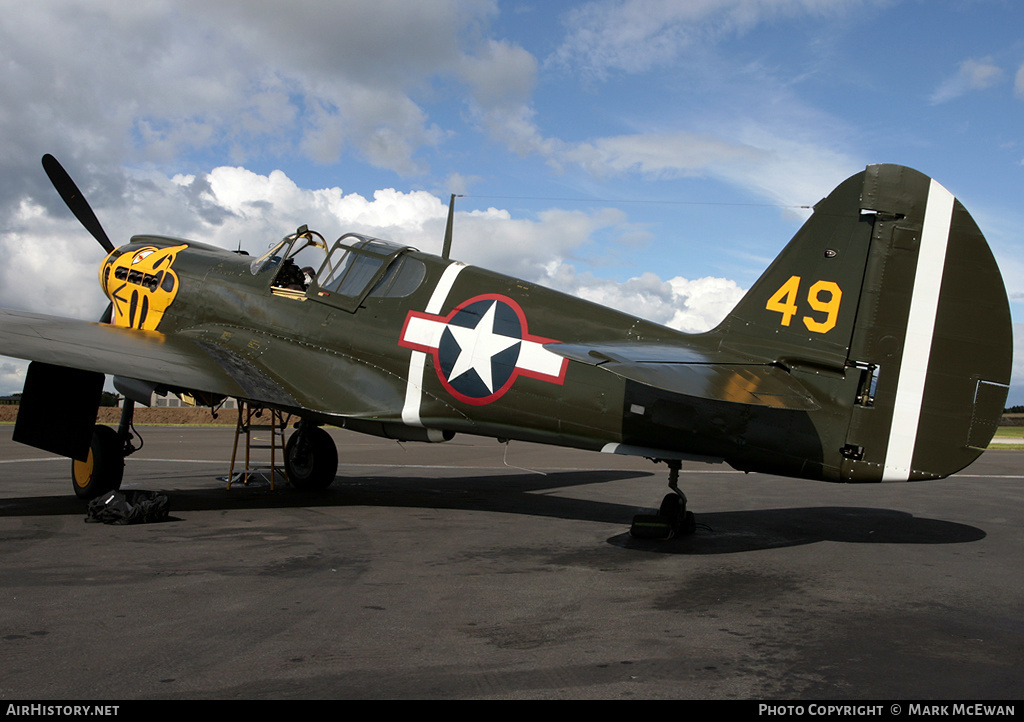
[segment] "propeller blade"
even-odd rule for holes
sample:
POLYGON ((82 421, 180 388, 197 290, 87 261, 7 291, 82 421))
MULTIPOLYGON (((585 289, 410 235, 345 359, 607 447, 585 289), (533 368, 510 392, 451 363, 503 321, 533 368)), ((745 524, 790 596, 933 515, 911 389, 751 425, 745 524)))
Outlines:
POLYGON ((75 216, 80 222, 108 253, 114 250, 114 246, 109 239, 85 198, 74 182, 61 165, 51 154, 45 154, 42 159, 43 167, 58 193, 75 216))

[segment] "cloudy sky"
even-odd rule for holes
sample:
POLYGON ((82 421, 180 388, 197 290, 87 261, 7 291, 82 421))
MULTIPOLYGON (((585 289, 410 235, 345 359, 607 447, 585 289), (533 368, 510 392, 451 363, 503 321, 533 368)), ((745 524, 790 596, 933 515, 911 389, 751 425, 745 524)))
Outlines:
MULTIPOLYGON (((0 306, 97 319, 106 305, 95 278, 103 253, 65 209, 40 167, 43 153, 55 154, 79 184, 116 245, 139 233, 161 233, 256 252, 305 223, 329 238, 354 230, 438 252, 450 193, 460 193, 453 256, 556 287, 688 331, 706 330, 723 317, 808 216, 806 209, 868 163, 907 164, 936 178, 965 203, 989 238, 1011 295, 1017 349, 1011 403, 1024 405, 1024 9, 1017 0, 602 0, 590 2, 471 0, 277 2, 269 0, 35 0, 7 4, 0 16, 0 306)), ((0 394, 21 390, 25 364, 0 358, 0 394)))

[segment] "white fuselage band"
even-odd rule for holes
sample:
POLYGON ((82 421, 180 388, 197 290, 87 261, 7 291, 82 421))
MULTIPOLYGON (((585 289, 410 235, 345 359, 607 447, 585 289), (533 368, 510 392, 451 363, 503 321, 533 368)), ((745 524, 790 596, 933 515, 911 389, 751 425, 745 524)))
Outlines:
MULTIPOLYGON (((414 350, 411 353, 406 392, 402 413, 404 423, 414 426, 423 427, 420 412, 422 400, 422 389, 426 358, 426 352, 414 350)), ((452 288, 457 277, 466 266, 461 263, 455 262, 446 267, 423 312, 431 314, 439 314, 452 288)))

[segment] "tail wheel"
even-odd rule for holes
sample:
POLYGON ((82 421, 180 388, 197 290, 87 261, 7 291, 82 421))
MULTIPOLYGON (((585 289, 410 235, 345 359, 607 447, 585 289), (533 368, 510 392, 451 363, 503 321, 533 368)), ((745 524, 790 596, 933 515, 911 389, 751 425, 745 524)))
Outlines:
POLYGON ((74 460, 72 466, 72 481, 75 495, 84 500, 91 500, 107 492, 120 489, 124 470, 124 460, 123 445, 115 430, 106 426, 95 426, 89 451, 86 461, 74 460))
POLYGON ((295 488, 303 490, 319 490, 327 488, 333 481, 337 472, 338 460, 337 451, 334 441, 326 431, 319 427, 301 426, 289 439, 285 448, 285 464, 289 481, 295 488))

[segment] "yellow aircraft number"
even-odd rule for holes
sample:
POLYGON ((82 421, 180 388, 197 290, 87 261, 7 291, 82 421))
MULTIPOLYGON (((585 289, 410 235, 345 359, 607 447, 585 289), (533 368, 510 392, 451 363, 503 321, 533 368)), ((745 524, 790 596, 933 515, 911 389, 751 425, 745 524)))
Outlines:
MULTIPOLYGON (((826 314, 825 319, 820 321, 810 316, 803 316, 802 320, 807 329, 816 333, 826 333, 835 327, 839 312, 842 294, 841 290, 836 282, 819 280, 809 287, 806 299, 812 310, 826 314)), ((798 301, 801 283, 801 276, 791 276, 768 300, 765 309, 782 314, 781 325, 788 327, 794 315, 798 314, 798 301)))

